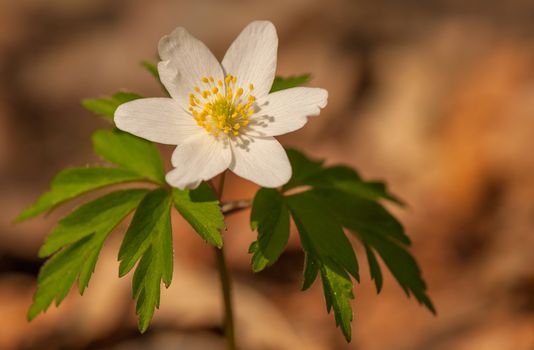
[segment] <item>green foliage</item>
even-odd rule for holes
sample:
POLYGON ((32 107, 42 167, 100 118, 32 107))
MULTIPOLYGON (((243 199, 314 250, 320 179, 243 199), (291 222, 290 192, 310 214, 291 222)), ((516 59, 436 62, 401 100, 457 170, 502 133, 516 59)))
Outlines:
POLYGON ((112 130, 98 130, 93 135, 93 145, 95 153, 104 159, 121 167, 153 181, 159 184, 165 184, 165 177, 163 165, 158 149, 152 142, 148 141, 119 130, 116 129, 112 130))
POLYGON ((140 189, 132 189, 112 193, 81 206, 63 219, 59 223, 47 239, 39 253, 42 258, 55 253, 46 263, 40 271, 38 279, 38 288, 35 294, 33 303, 28 313, 28 318, 31 320, 41 312, 45 311, 54 300, 58 306, 66 295, 77 278, 79 279, 79 290, 82 295, 88 284, 91 275, 94 270, 101 247, 109 234, 139 203, 147 191, 140 189))
POLYGON ((351 342, 351 328, 350 324, 353 318, 353 314, 351 305, 351 301, 354 297, 352 289, 353 287, 352 282, 347 272, 335 264, 335 262, 327 261, 321 264, 320 271, 327 309, 327 313, 333 309, 334 311, 336 326, 340 327, 347 341, 351 342))
MULTIPOLYGON (((46 311, 53 301, 58 306, 78 279, 78 291, 83 294, 93 272, 102 246, 113 229, 131 212, 135 212, 118 253, 120 278, 134 269, 132 291, 136 304, 139 331, 145 332, 160 302, 161 283, 168 287, 172 281, 173 257, 171 219, 170 211, 173 206, 205 241, 216 247, 222 247, 225 224, 219 201, 210 187, 204 182, 195 190, 169 189, 165 182, 164 168, 157 148, 153 143, 115 129, 98 131, 93 134, 94 153, 118 167, 93 167, 68 169, 59 173, 52 182, 50 191, 41 196, 34 205, 18 216, 18 222, 33 217, 92 190, 121 183, 132 182, 151 183, 151 189, 132 189, 116 191, 82 205, 60 220, 39 251, 39 256, 48 258, 39 273, 37 290, 28 314, 29 320, 46 311)), ((403 205, 401 201, 390 193, 383 182, 363 180, 355 170, 346 166, 325 166, 323 161, 313 160, 295 150, 287 150, 294 174, 281 190, 261 188, 255 195, 250 218, 252 229, 258 231, 257 240, 250 245, 253 272, 258 272, 273 264, 280 256, 288 243, 291 217, 295 223, 305 255, 302 290, 309 289, 320 275, 328 313, 333 310, 336 324, 349 342, 351 338, 353 280, 359 281, 359 266, 355 252, 344 230, 348 231, 362 243, 366 254, 371 276, 379 293, 384 282, 379 257, 408 296, 413 295, 418 302, 435 312, 418 265, 408 250, 410 241, 401 224, 383 207, 381 200, 403 205)), ((83 107, 112 121, 115 110, 122 103, 142 97, 133 93, 120 92, 107 99, 83 100, 83 107)), ((271 92, 298 86, 309 80, 309 74, 286 78, 276 77, 271 92)), ((159 81, 156 64, 142 62, 144 67, 159 81)))
POLYGON ((312 191, 307 191, 286 197, 286 202, 289 207, 298 230, 302 245, 307 254, 314 260, 323 263, 329 259, 351 274, 354 278, 359 279, 358 266, 357 260, 351 245, 349 241, 345 235, 341 226, 324 206, 320 197, 316 196, 312 191))
MULTIPOLYGON (((98 156, 118 167, 93 167, 68 169, 61 172, 52 181, 51 190, 40 197, 36 204, 24 211, 16 220, 21 221, 38 215, 87 192, 107 186, 128 182, 150 183, 157 186, 155 190, 135 189, 113 192, 93 201, 84 204, 61 220, 40 249, 39 256, 49 258, 41 269, 33 304, 28 313, 29 320, 45 311, 54 300, 58 306, 78 278, 79 292, 83 293, 95 268, 99 253, 105 240, 114 227, 136 208, 135 214, 122 243, 119 253, 119 276, 124 276, 136 266, 133 278, 132 296, 137 300, 136 311, 139 317, 139 328, 142 333, 146 330, 155 311, 159 306, 161 281, 168 287, 171 283, 173 266, 172 239, 170 209, 172 203, 204 240, 217 247, 222 247, 223 242, 220 230, 225 229, 224 217, 215 194, 205 182, 193 191, 170 190, 165 182, 165 173, 158 149, 153 143, 116 129, 95 131, 92 138, 94 151, 98 156)), ((83 106, 96 113, 111 118, 119 104, 141 97, 132 93, 116 93, 109 99, 83 100, 83 106)), ((155 74, 158 69, 145 62, 144 66, 155 74)))
POLYGON ((157 65, 148 61, 142 61, 141 64, 155 79, 159 81, 159 74, 158 70, 157 65))
POLYGON ((129 92, 117 92, 109 98, 86 99, 82 100, 82 105, 85 109, 94 113, 104 118, 109 121, 113 121, 114 114, 119 105, 123 103, 137 99, 142 98, 142 96, 135 93, 129 92))
POLYGON ((170 96, 170 95, 167 90, 163 83, 161 81, 159 76, 159 72, 156 64, 146 61, 144 61, 140 64, 156 79, 164 93, 168 96, 170 96))
POLYGON ((302 74, 304 75, 285 77, 276 76, 274 80, 270 92, 274 92, 282 90, 300 86, 306 83, 310 80, 310 74, 302 74))
POLYGON ((259 272, 276 261, 285 248, 287 244, 289 236, 289 211, 283 200, 282 195, 276 190, 262 188, 256 193, 253 204, 253 209, 251 213, 251 228, 258 231, 258 240, 251 245, 249 252, 253 253, 252 262, 252 268, 254 272, 259 272))
POLYGON ((136 310, 139 317, 139 328, 141 332, 146 331, 156 308, 159 308, 160 298, 160 285, 162 280, 167 288, 171 283, 173 267, 172 234, 170 217, 171 197, 167 191, 160 188, 151 192, 142 200, 137 209, 120 248, 119 255, 120 266, 119 273, 120 278, 130 271, 139 260, 133 279, 133 297, 137 299, 136 310))
POLYGON ((173 193, 174 204, 176 208, 202 238, 209 243, 217 247, 222 247, 223 243, 222 237, 220 231, 225 229, 224 217, 219 206, 219 202, 211 189, 206 183, 202 183, 196 190, 181 190, 174 188, 173 193))
MULTIPOLYGON (((352 319, 352 311, 350 301, 353 297, 351 275, 359 282, 358 265, 354 251, 343 229, 347 229, 363 243, 369 265, 371 277, 375 282, 377 293, 382 289, 383 276, 376 254, 378 254, 407 295, 414 295, 417 300, 431 311, 436 312, 426 292, 426 287, 416 262, 407 249, 410 241, 402 226, 381 204, 379 200, 387 200, 397 204, 403 203, 389 192, 383 182, 365 181, 352 169, 345 166, 335 166, 325 167, 323 161, 311 160, 298 151, 289 149, 287 153, 292 165, 293 175, 289 182, 284 186, 281 193, 274 190, 260 189, 254 201, 251 216, 251 227, 258 230, 258 240, 251 245, 253 265, 261 256, 260 244, 262 237, 282 237, 276 224, 279 213, 288 207, 297 228, 305 255, 303 290, 308 289, 320 274, 328 312, 333 308, 336 322, 349 342, 351 337, 350 323, 352 319), (285 194, 290 190, 297 194, 285 194)), ((259 267, 263 268, 275 262, 283 248, 279 243, 273 255, 259 267)))
POLYGON ((128 170, 114 168, 96 167, 87 167, 85 168, 72 168, 63 170, 55 176, 51 183, 51 189, 40 197, 34 205, 21 213, 15 220, 19 222, 30 218, 52 209, 64 202, 90 191, 107 186, 125 182, 140 181, 144 179, 141 176, 128 170))

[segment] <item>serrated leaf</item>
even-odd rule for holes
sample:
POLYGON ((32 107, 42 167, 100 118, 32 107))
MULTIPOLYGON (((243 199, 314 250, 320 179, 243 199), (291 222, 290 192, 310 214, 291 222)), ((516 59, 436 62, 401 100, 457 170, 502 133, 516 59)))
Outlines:
POLYGON ((163 165, 159 152, 156 146, 151 142, 122 131, 116 129, 114 130, 99 130, 94 133, 92 137, 94 150, 96 154, 108 161, 118 165, 123 168, 131 171, 141 176, 151 180, 159 184, 165 184, 165 177, 163 165))
POLYGON ((365 230, 361 230, 356 233, 364 242, 375 250, 380 256, 388 268, 399 284, 409 297, 412 293, 417 301, 428 308, 432 313, 436 313, 435 307, 426 292, 427 287, 421 275, 421 271, 412 255, 402 246, 398 243, 384 236, 375 234, 365 230))
POLYGON ((348 274, 341 268, 331 261, 327 261, 321 265, 320 270, 327 309, 328 313, 333 309, 336 322, 336 326, 340 327, 347 341, 351 342, 351 324, 353 317, 353 313, 351 305, 351 301, 354 297, 352 290, 353 287, 352 282, 348 274))
POLYGON ((311 255, 316 260, 322 261, 330 259, 346 270, 357 280, 359 280, 358 267, 358 263, 352 247, 342 228, 339 224, 331 215, 329 211, 325 209, 320 197, 309 191, 286 197, 286 201, 299 232, 302 244, 306 252, 311 255))
POLYGON ((381 289, 382 289, 383 279, 381 270, 374 252, 369 246, 368 244, 364 243, 365 248, 369 266, 371 279, 374 279, 377 292, 378 293, 380 293, 381 289))
POLYGON ((119 271, 119 276, 122 277, 130 271, 152 243, 154 236, 158 234, 158 230, 165 229, 166 220, 169 218, 170 197, 166 190, 159 188, 149 193, 140 204, 128 229, 120 248, 118 257, 120 262, 119 271))
POLYGON ((271 93, 282 90, 300 86, 306 83, 310 80, 310 74, 305 74, 297 76, 283 77, 278 76, 274 78, 273 84, 270 91, 271 93))
POLYGON ((135 93, 129 92, 117 92, 109 98, 86 99, 82 100, 82 106, 86 109, 101 116, 110 121, 113 121, 114 114, 119 105, 137 99, 142 98, 142 96, 135 93))
POLYGON ((32 319, 42 312, 46 311, 51 303, 55 300, 58 306, 64 298, 77 278, 79 276, 79 290, 82 295, 87 286, 103 243, 109 234, 139 203, 148 190, 133 189, 111 193, 81 206, 62 220, 48 238, 40 252, 40 256, 47 256, 55 252, 62 247, 64 248, 51 257, 43 266, 38 277, 38 284, 33 303, 28 312, 28 319, 32 319))
POLYGON ((114 168, 95 167, 85 168, 74 168, 63 170, 55 176, 51 183, 51 189, 40 197, 34 205, 21 213, 15 220, 19 222, 34 217, 78 196, 93 190, 116 184, 144 180, 139 175, 127 170, 114 168))
POLYGON ((352 283, 349 273, 359 280, 357 260, 351 245, 340 226, 326 209, 322 207, 321 198, 309 191, 286 197, 286 201, 290 209, 294 221, 297 227, 306 256, 303 289, 309 288, 316 278, 318 272, 320 272, 328 313, 333 307, 336 325, 340 327, 348 342, 351 338, 351 330, 352 312, 350 301, 353 297, 352 290, 352 283))
MULTIPOLYGON (((399 222, 381 206, 377 203, 345 192, 334 190, 315 189, 311 190, 324 200, 323 205, 328 208, 342 225, 358 235, 364 243, 373 249, 378 253, 400 285, 408 295, 413 294, 419 302, 425 306, 435 314, 435 310, 430 299, 426 293, 426 285, 421 276, 421 272, 415 260, 402 245, 409 245, 410 241, 399 222)), ((373 262, 376 258, 367 256, 373 266, 372 275, 379 291, 381 286, 381 277, 377 280, 378 274, 376 270, 380 268, 373 262)))
POLYGON ((159 308, 160 292, 160 285, 162 280, 168 288, 171 282, 173 266, 172 235, 170 217, 171 196, 166 190, 159 188, 146 195, 140 203, 120 248, 119 255, 120 264, 119 273, 121 277, 131 270, 137 261, 139 261, 133 279, 132 295, 137 300, 136 307, 136 312, 139 318, 138 328, 142 333, 147 329, 154 313, 155 308, 159 308))
POLYGON ((223 244, 223 240, 219 230, 225 229, 224 216, 221 211, 218 200, 210 187, 206 183, 202 183, 196 190, 182 190, 175 188, 173 190, 174 205, 178 211, 184 218, 204 240, 213 245, 220 248, 223 244))
POLYGON ((305 254, 303 280, 302 291, 309 289, 312 286, 316 279, 318 274, 319 269, 317 261, 307 253, 305 253, 305 254))
POLYGON ((303 184, 319 188, 331 188, 339 190, 371 200, 387 199, 400 205, 404 205, 404 203, 387 191, 386 185, 382 182, 376 181, 363 181, 354 169, 346 166, 339 165, 325 168, 315 173, 311 174, 301 181, 303 184))
POLYGON ((133 210, 147 190, 141 189, 114 192, 82 205, 70 214, 60 220, 58 224, 47 238, 39 251, 39 257, 46 257, 54 253, 62 247, 75 242, 95 232, 106 231, 110 231, 117 223, 117 219, 127 214, 133 210))
POLYGON ((386 199, 394 202, 400 205, 405 205, 402 201, 387 191, 387 187, 383 182, 377 181, 363 181, 355 170, 347 166, 339 165, 328 167, 324 167, 323 160, 315 160, 294 149, 286 149, 292 167, 293 173, 289 182, 283 187, 285 191, 300 186, 310 186, 318 188, 333 188, 357 195, 371 200, 386 199))
POLYGON ((318 270, 320 272, 328 312, 333 307, 336 323, 341 329, 348 342, 351 338, 352 309, 350 303, 352 297, 352 282, 348 274, 349 273, 359 282, 358 263, 350 242, 339 224, 325 207, 320 197, 316 196, 311 190, 287 197, 286 201, 298 230, 302 246, 306 255, 303 289, 309 288, 316 278, 318 270))
POLYGON ((357 195, 334 189, 314 189, 313 192, 324 200, 323 205, 327 206, 342 225, 351 230, 359 231, 364 230, 371 233, 392 238, 404 244, 410 244, 410 240, 399 221, 394 217, 381 205, 374 201, 363 198, 357 195))
POLYGON ((257 244, 251 249, 253 254, 252 261, 252 268, 254 272, 258 272, 271 265, 277 260, 287 244, 289 237, 289 230, 290 226, 289 217, 289 212, 284 202, 283 197, 277 190, 262 188, 257 192, 253 202, 251 214, 251 228, 258 231, 258 237, 257 244))

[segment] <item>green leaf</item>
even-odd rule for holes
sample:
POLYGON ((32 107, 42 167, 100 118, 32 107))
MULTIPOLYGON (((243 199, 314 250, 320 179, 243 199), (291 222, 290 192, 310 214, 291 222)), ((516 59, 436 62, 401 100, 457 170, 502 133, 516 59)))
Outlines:
POLYGON ((311 174, 302 180, 303 184, 319 188, 332 188, 356 195, 360 197, 372 200, 387 199, 403 206, 403 202, 388 192, 386 186, 383 182, 373 181, 369 182, 363 181, 357 173, 350 167, 339 165, 325 168, 315 173, 311 174))
POLYGON ((163 165, 158 149, 152 142, 142 139, 128 133, 116 129, 114 130, 98 130, 93 135, 93 145, 95 153, 108 161, 118 165, 123 168, 131 171, 141 176, 151 180, 159 184, 165 184, 165 177, 163 165))
POLYGON ((350 242, 344 233, 342 228, 332 216, 329 211, 325 209, 320 197, 309 191, 286 197, 286 202, 289 207, 293 218, 297 226, 303 247, 308 254, 311 254, 314 259, 322 261, 328 259, 330 259, 349 272, 357 280, 359 280, 358 267, 358 263, 350 242))
POLYGON ((52 181, 50 190, 41 196, 34 205, 21 213, 16 219, 17 223, 38 215, 46 211, 50 210, 63 203, 78 196, 90 191, 107 186, 125 182, 140 181, 144 178, 128 170, 114 168, 94 167, 89 168, 73 168, 64 170, 57 174, 52 181))
POLYGON ((321 277, 328 313, 333 307, 336 322, 336 326, 340 327, 347 341, 351 342, 351 327, 350 325, 353 318, 353 314, 351 305, 351 301, 354 297, 352 290, 352 282, 348 274, 336 264, 330 261, 326 261, 320 268, 321 277))
POLYGON ((294 221, 297 227, 306 258, 305 263, 303 290, 309 288, 316 278, 318 271, 320 271, 328 313, 333 307, 336 325, 340 327, 348 342, 351 338, 351 332, 350 323, 352 319, 352 312, 350 301, 353 297, 352 290, 352 282, 348 273, 359 280, 357 260, 351 245, 340 226, 321 205, 320 199, 309 191, 286 197, 286 200, 291 212, 294 221))
POLYGON ((401 205, 405 204, 386 190, 386 186, 383 182, 375 181, 363 181, 355 170, 349 167, 341 165, 325 167, 322 160, 314 160, 309 158, 297 150, 291 149, 286 149, 293 171, 293 175, 289 182, 282 188, 285 190, 301 186, 310 186, 320 188, 333 188, 357 195, 361 197, 373 200, 386 199, 401 205))
POLYGON ((252 258, 252 267, 254 272, 258 272, 271 265, 277 260, 287 244, 289 237, 290 222, 289 221, 289 212, 284 202, 283 197, 279 192, 273 189, 268 189, 262 188, 257 193, 253 202, 251 214, 251 228, 258 231, 258 237, 257 244, 251 248, 252 258))
POLYGON ((383 279, 381 270, 374 252, 369 246, 368 244, 364 243, 365 248, 369 266, 371 278, 375 281, 375 285, 376 287, 377 293, 380 293, 381 289, 382 289, 383 279))
POLYGON ((320 160, 313 160, 309 158, 302 153, 294 149, 285 149, 292 167, 292 176, 288 183, 283 186, 283 190, 286 191, 293 188, 301 186, 306 185, 306 180, 311 176, 319 172, 323 169, 323 165, 324 161, 320 160))
MULTIPOLYGON (((435 310, 430 299, 426 293, 426 285, 422 279, 421 272, 415 260, 403 246, 409 245, 410 241, 399 222, 381 206, 377 203, 345 192, 334 190, 317 189, 312 191, 323 199, 323 203, 343 226, 358 234, 364 243, 377 252, 405 292, 409 295, 413 294, 419 302, 435 314, 435 310)), ((368 258, 372 270, 371 274, 374 279, 379 291, 382 282, 381 273, 376 272, 379 268, 375 257, 369 255, 370 250, 367 250, 368 258)))
POLYGON ((141 64, 151 75, 159 81, 160 81, 158 69, 156 64, 153 63, 148 61, 142 61, 141 64))
POLYGON ((160 86, 167 96, 171 96, 170 95, 167 90, 163 83, 162 83, 160 78, 158 69, 156 64, 146 61, 144 61, 141 63, 144 68, 156 79, 160 86))
POLYGON ((316 279, 318 274, 318 264, 309 254, 305 252, 304 269, 303 278, 303 282, 302 291, 309 289, 312 286, 316 279))
POLYGON ((61 302, 79 276, 79 290, 82 295, 87 286, 91 275, 93 273, 100 250, 109 233, 137 206, 147 191, 142 189, 130 189, 111 193, 81 206, 59 222, 58 225, 47 239, 40 251, 40 256, 47 256, 64 247, 44 264, 38 276, 38 287, 33 299, 33 303, 28 312, 28 319, 32 319, 42 312, 46 311, 51 303, 55 300, 58 306, 61 302))
POLYGON ((351 230, 358 231, 365 231, 374 234, 392 238, 404 244, 410 244, 410 240, 399 221, 394 217, 381 205, 374 201, 363 198, 353 194, 333 189, 314 189, 313 192, 323 200, 323 205, 328 208, 343 226, 351 230))
POLYGON ((86 109, 101 116, 110 121, 113 121, 114 114, 119 105, 137 99, 141 98, 143 97, 135 93, 129 92, 116 92, 111 98, 107 98, 87 99, 82 100, 82 106, 86 109))
POLYGON ((294 221, 297 227, 306 256, 303 289, 304 290, 310 287, 316 278, 318 272, 320 272, 328 313, 333 308, 337 327, 338 325, 349 342, 351 338, 351 331, 352 311, 350 300, 353 299, 352 284, 349 273, 359 281, 357 260, 351 245, 340 226, 322 204, 320 197, 309 191, 286 197, 286 201, 290 209, 294 221))
POLYGON ((202 183, 196 190, 182 190, 174 188, 173 193, 174 205, 179 212, 184 218, 204 240, 213 245, 220 248, 223 244, 223 240, 219 230, 225 229, 224 216, 221 211, 218 200, 210 187, 206 183, 202 183))
POLYGON ((310 74, 303 74, 303 75, 287 77, 286 78, 278 76, 274 79, 270 92, 274 92, 286 89, 297 87, 302 85, 306 83, 310 80, 310 74))
POLYGON ((428 308, 432 313, 436 313, 435 307, 426 292, 427 287, 421 275, 421 271, 412 255, 401 245, 397 242, 390 239, 382 235, 374 234, 366 230, 361 230, 356 233, 365 244, 373 248, 380 256, 394 277, 407 295, 413 294, 417 301, 428 308))
POLYGON ((159 307, 161 280, 167 287, 171 284, 173 265, 172 238, 170 215, 171 195, 165 190, 160 188, 151 192, 141 201, 123 241, 119 253, 120 266, 118 274, 122 277, 132 269, 137 261, 139 261, 133 279, 133 297, 137 299, 136 312, 139 317, 139 329, 142 333, 147 329, 154 313, 155 309, 159 307))

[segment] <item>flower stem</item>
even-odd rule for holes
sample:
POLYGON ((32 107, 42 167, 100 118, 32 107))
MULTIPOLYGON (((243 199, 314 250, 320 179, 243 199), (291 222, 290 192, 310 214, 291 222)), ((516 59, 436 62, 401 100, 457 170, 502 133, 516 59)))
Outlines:
MULTIPOLYGON (((232 302, 231 287, 230 275, 229 275, 224 252, 224 247, 219 248, 215 247, 215 251, 216 261, 220 279, 224 306, 224 331, 227 343, 227 350, 237 350, 233 312, 232 302)), ((226 172, 223 172, 220 177, 218 189, 218 198, 221 202, 224 186, 226 172)))
POLYGON ((227 343, 227 350, 237 350, 235 335, 235 331, 233 314, 231 292, 230 276, 229 275, 225 259, 224 250, 223 248, 219 249, 215 248, 216 259, 220 277, 224 303, 224 308, 225 312, 224 317, 224 330, 227 343))

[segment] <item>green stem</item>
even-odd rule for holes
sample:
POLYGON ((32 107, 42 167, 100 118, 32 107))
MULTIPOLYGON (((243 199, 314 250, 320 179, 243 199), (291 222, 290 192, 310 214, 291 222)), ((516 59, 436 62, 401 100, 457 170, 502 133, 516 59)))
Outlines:
MULTIPOLYGON (((215 248, 216 261, 220 279, 224 305, 224 330, 227 343, 227 350, 237 350, 233 312, 231 290, 231 284, 224 252, 224 247, 219 248, 215 248)), ((221 174, 218 189, 218 196, 220 202, 221 200, 224 187, 226 171, 221 174)))

